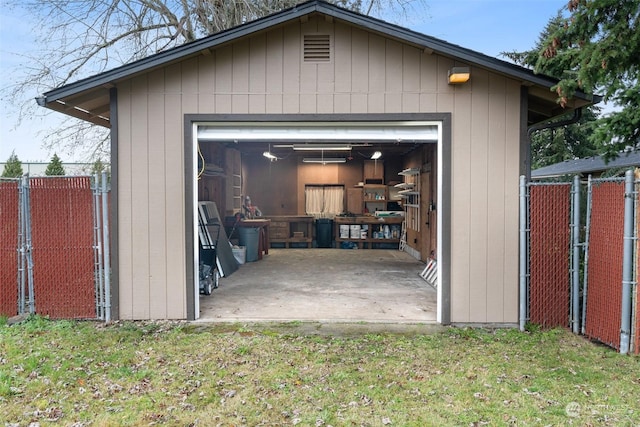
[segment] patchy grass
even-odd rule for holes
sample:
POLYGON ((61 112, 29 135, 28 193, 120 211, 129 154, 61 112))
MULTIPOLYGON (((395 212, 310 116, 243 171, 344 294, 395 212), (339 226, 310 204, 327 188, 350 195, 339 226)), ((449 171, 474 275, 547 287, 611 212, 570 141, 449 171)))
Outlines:
POLYGON ((431 334, 365 333, 355 336, 326 336, 296 333, 297 325, 198 325, 181 322, 117 322, 107 326, 91 322, 49 321, 36 317, 17 325, 0 324, 0 418, 5 426, 49 425, 82 426, 194 425, 413 426, 514 425, 640 425, 640 358, 621 355, 562 330, 520 332, 512 330, 450 329, 431 334))

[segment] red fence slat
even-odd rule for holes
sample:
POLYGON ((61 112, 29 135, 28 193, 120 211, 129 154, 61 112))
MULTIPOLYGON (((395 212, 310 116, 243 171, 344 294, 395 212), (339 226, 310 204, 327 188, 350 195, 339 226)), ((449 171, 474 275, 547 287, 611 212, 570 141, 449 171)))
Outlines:
POLYGON ((30 178, 31 214, 34 272, 34 292, 37 313, 54 318, 95 318, 94 254, 93 249, 93 203, 90 177, 63 177, 59 178, 30 178))
POLYGON ((530 321, 544 327, 568 327, 570 310, 569 299, 569 257, 570 229, 569 225, 570 207, 570 184, 564 185, 549 185, 541 186, 535 185, 530 187, 530 291, 529 295, 530 311, 530 321))
POLYGON ((18 287, 17 283, 18 277, 17 265, 18 255, 17 251, 18 247, 18 220, 19 198, 18 183, 14 181, 7 181, 5 182, 0 182, 0 315, 10 317, 16 315, 18 311, 18 287))
POLYGON ((617 349, 620 347, 621 308, 622 298, 623 233, 624 227, 624 182, 609 182, 597 183, 592 186, 591 225, 590 224, 587 296, 586 309, 585 335, 617 349))

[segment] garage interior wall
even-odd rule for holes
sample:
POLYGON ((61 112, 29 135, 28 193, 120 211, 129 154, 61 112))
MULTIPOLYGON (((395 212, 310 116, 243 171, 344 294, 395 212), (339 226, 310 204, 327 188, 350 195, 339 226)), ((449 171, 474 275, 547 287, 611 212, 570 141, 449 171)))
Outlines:
MULTIPOLYGON (((452 113, 451 264, 451 321, 455 323, 517 323, 518 291, 518 200, 520 83, 473 67, 470 83, 457 86, 447 85, 447 71, 456 63, 451 59, 321 16, 313 16, 306 22, 296 21, 244 39, 118 84, 119 244, 119 303, 121 319, 181 319, 187 316, 186 297, 185 233, 184 114, 311 114, 452 113), (325 63, 304 63, 301 57, 301 35, 311 33, 330 34, 332 59, 325 63)), ((304 186, 298 174, 296 187, 304 186)))

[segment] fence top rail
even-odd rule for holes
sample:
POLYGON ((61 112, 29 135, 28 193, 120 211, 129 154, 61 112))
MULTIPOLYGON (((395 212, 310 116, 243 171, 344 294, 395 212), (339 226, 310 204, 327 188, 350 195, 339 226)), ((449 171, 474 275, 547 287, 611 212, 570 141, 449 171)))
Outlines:
POLYGON ((625 177, 614 177, 600 178, 602 177, 594 178, 590 176, 589 175, 589 179, 592 184, 605 183, 605 182, 624 183, 625 181, 625 177))
POLYGON ((535 181, 537 182, 531 182, 527 183, 527 186, 568 186, 572 185, 572 182, 539 182, 535 181))

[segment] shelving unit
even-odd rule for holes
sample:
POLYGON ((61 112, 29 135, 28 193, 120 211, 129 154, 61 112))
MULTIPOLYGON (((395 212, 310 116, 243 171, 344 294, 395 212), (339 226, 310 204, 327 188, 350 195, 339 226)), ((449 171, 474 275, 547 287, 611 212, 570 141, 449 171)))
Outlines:
POLYGON ((387 186, 374 184, 365 184, 363 187, 363 207, 362 212, 374 214, 377 211, 386 211, 388 198, 387 186))
POLYGON ((420 168, 409 168, 397 173, 404 178, 403 182, 396 185, 395 187, 400 189, 399 193, 403 200, 403 205, 405 213, 406 228, 411 230, 420 231, 420 168))
POLYGON ((335 241, 339 244, 342 242, 349 241, 355 243, 360 248, 366 247, 371 248, 376 244, 388 243, 395 244, 399 243, 401 231, 402 217, 390 217, 380 218, 372 216, 356 216, 354 217, 337 217, 334 219, 335 223, 335 241), (380 228, 384 229, 387 225, 389 229, 389 238, 384 238, 384 231, 380 232, 380 228), (348 228, 348 233, 345 232, 348 228), (381 237, 380 233, 383 233, 381 237))

